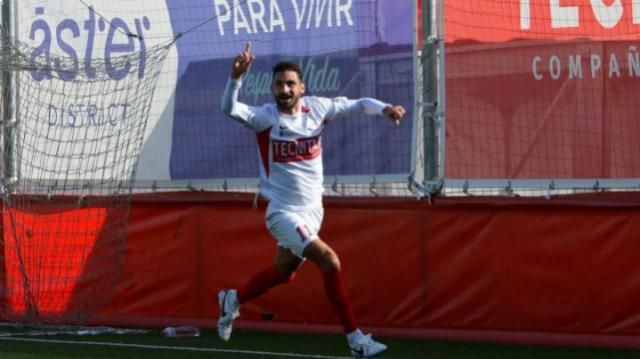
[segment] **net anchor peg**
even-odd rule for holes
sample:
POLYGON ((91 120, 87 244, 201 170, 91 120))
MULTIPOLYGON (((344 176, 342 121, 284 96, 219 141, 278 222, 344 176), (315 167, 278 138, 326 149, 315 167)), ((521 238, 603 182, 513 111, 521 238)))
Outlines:
POLYGON ((420 54, 421 57, 426 55, 427 53, 427 49, 428 47, 432 47, 434 45, 438 45, 441 41, 442 43, 442 37, 436 36, 437 35, 432 35, 427 37, 426 37, 422 43, 420 54))
POLYGON ((58 180, 55 180, 47 189, 47 198, 49 201, 53 197, 53 193, 56 191, 58 184, 58 180))
POLYGON ((507 181, 507 187, 506 185, 503 189, 503 195, 511 197, 515 197, 514 192, 511 180, 507 181))
POLYGON ((416 199, 419 200, 423 197, 424 188, 415 178, 415 172, 412 172, 407 178, 407 189, 416 196, 416 199))
POLYGON ((16 176, 12 176, 3 180, 3 186, 6 190, 7 191, 3 193, 14 193, 18 184, 18 179, 16 176))
POLYGON ((196 188, 193 186, 191 181, 190 180, 187 184, 187 189, 190 191, 196 191, 196 188))
POLYGON ((331 186, 332 191, 334 191, 334 192, 342 195, 342 193, 338 188, 338 180, 337 176, 334 176, 334 181, 332 185, 331 186))
POLYGON ((555 184, 554 180, 551 180, 549 184, 546 192, 544 196, 546 200, 550 200, 552 197, 552 191, 555 190, 555 184))
POLYGON ((375 196, 379 196, 379 194, 375 191, 376 187, 376 178, 377 177, 373 176, 373 179, 369 186, 369 191, 375 196))
POLYGON ((426 37, 426 38, 423 44, 426 46, 427 45, 431 45, 438 44, 442 41, 442 37, 434 35, 433 35, 426 37))
POLYGON ((444 186, 444 180, 441 178, 434 178, 426 184, 426 190, 430 200, 431 196, 441 193, 444 186))

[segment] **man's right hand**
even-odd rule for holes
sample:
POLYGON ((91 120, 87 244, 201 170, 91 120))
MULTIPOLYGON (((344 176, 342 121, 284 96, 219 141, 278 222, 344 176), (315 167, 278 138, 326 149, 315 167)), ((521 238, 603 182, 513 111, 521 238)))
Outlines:
POLYGON ((247 42, 244 50, 240 54, 235 57, 232 69, 231 77, 234 79, 239 79, 249 68, 251 64, 255 59, 255 56, 252 55, 251 50, 252 46, 251 42, 247 42))

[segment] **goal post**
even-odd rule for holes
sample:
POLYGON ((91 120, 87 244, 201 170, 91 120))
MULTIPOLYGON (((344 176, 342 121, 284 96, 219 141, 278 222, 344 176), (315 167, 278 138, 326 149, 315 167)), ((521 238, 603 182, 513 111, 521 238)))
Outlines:
POLYGON ((415 149, 421 156, 421 160, 419 165, 422 169, 422 184, 420 191, 429 196, 440 193, 442 189, 444 172, 444 120, 445 98, 444 83, 444 44, 442 23, 443 7, 440 1, 423 0, 417 2, 420 12, 420 25, 418 29, 419 33, 417 41, 419 45, 419 65, 415 80, 417 84, 420 101, 416 107, 420 115, 418 137, 422 144, 415 149))

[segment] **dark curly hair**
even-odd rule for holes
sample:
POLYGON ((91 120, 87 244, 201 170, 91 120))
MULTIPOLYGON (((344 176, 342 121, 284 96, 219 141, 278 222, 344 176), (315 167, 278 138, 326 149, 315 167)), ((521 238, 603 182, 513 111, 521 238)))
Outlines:
POLYGON ((274 79, 276 74, 281 72, 288 71, 292 71, 296 72, 301 82, 302 80, 303 82, 303 77, 302 70, 299 65, 293 62, 287 61, 283 61, 278 63, 274 66, 272 71, 273 77, 274 79))

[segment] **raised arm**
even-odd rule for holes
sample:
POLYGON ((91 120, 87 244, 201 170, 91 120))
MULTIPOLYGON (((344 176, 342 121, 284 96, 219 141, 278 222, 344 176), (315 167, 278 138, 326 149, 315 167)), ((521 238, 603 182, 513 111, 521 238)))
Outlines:
POLYGON ((252 46, 251 42, 247 42, 243 51, 234 58, 233 66, 231 73, 231 78, 236 80, 240 79, 243 74, 247 71, 252 63, 255 59, 255 57, 252 53, 252 46))
POLYGON ((230 78, 227 83, 221 101, 221 108, 224 113, 239 122, 248 127, 255 129, 260 126, 256 122, 256 115, 260 112, 260 107, 252 107, 238 101, 239 92, 242 85, 242 77, 256 57, 251 54, 251 43, 247 43, 244 50, 239 55, 235 57, 231 71, 230 78))
POLYGON ((235 79, 231 78, 227 81, 221 102, 221 108, 224 114, 225 114, 240 122, 247 124, 252 116, 253 111, 251 111, 250 107, 245 104, 238 101, 238 96, 242 83, 240 79, 235 79))

